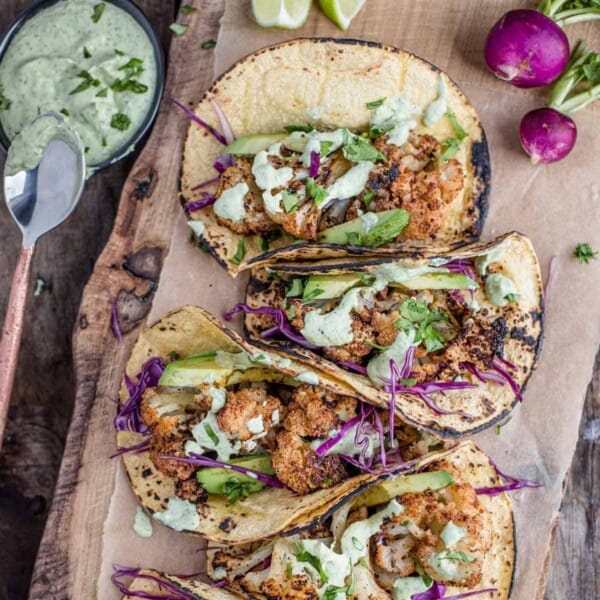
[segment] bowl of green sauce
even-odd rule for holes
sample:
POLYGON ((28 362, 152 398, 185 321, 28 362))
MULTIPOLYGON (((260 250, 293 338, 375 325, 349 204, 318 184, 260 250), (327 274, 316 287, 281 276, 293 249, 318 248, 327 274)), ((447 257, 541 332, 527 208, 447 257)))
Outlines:
POLYGON ((0 143, 6 150, 18 132, 39 115, 51 111, 62 114, 79 135, 84 146, 87 168, 94 171, 114 163, 130 153, 150 129, 158 111, 164 87, 164 59, 159 41, 149 21, 140 9, 130 0, 39 0, 23 12, 4 36, 0 44, 0 143))

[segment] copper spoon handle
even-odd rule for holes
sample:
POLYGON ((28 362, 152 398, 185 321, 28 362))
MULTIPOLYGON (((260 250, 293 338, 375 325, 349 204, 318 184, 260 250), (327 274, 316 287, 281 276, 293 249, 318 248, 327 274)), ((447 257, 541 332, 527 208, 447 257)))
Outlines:
POLYGON ((34 246, 21 249, 12 281, 0 346, 0 450, 2 446, 3 437, 18 359, 29 283, 34 246))

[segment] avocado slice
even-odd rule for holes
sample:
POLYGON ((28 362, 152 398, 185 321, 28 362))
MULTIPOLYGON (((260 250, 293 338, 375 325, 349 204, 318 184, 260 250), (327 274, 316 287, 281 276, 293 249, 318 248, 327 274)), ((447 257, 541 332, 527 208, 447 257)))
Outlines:
POLYGON ((221 366, 217 365, 214 359, 216 355, 215 350, 190 356, 171 362, 166 367, 159 381, 159 386, 182 387, 196 387, 206 382, 218 382, 229 376, 234 369, 228 366, 221 366))
POLYGON ((334 244, 346 244, 355 246, 376 247, 392 242, 403 230, 409 222, 409 213, 402 209, 393 209, 376 213, 366 213, 360 217, 324 230, 319 235, 319 241, 334 244), (373 222, 367 231, 367 224, 372 218, 373 222))
MULTIPOLYGON (((255 478, 236 471, 224 468, 204 468, 197 471, 196 476, 197 480, 208 493, 223 495, 228 495, 231 491, 226 489, 227 485, 236 484, 242 484, 245 494, 257 492, 264 488, 265 484, 259 481, 255 478)), ((255 455, 236 458, 231 460, 230 464, 240 466, 270 475, 274 474, 271 462, 271 457, 268 455, 255 455)))
POLYGON ((304 289, 303 297, 305 300, 314 299, 322 300, 337 298, 341 296, 348 290, 362 282, 362 278, 359 274, 351 273, 343 273, 345 274, 319 275, 312 275, 307 280, 304 289))
POLYGON ((397 283, 392 282, 388 285, 395 287, 402 286, 411 290, 432 289, 459 289, 474 290, 479 288, 477 283, 465 275, 460 273, 449 272, 447 273, 433 273, 422 275, 413 279, 397 283))
POLYGON ((231 154, 238 156, 246 156, 255 155, 259 152, 267 149, 274 144, 282 141, 287 137, 287 133, 277 133, 275 134, 261 134, 238 137, 235 141, 230 144, 224 149, 224 153, 231 154))
POLYGON ((354 503, 354 507, 363 506, 374 506, 388 502, 397 496, 407 493, 419 493, 429 490, 436 491, 444 488, 454 483, 454 478, 449 472, 442 470, 437 471, 426 472, 391 478, 383 481, 375 486, 369 488, 356 499, 354 503))

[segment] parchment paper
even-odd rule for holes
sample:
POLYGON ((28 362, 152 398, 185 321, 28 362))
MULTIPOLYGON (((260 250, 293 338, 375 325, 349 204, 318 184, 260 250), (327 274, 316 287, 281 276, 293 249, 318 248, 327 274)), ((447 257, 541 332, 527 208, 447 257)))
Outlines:
MULTIPOLYGON (((540 92, 519 90, 494 79, 484 68, 481 55, 485 36, 494 20, 519 3, 477 0, 412 2, 401 0, 370 0, 344 36, 315 9, 305 26, 296 32, 260 29, 249 16, 249 1, 229 0, 216 47, 216 76, 245 54, 266 45, 299 36, 337 36, 375 40, 407 49, 443 68, 462 87, 482 117, 492 156, 493 177, 490 209, 483 237, 488 239, 515 228, 533 239, 544 274, 553 255, 557 256, 557 268, 546 306, 545 341, 539 366, 528 387, 523 405, 517 408, 499 436, 492 430, 476 437, 476 441, 495 459, 501 468, 511 474, 543 481, 544 489, 512 492, 517 526, 518 557, 513 600, 529 600, 542 595, 552 527, 560 505, 563 481, 573 457, 586 387, 590 379, 600 336, 600 314, 597 299, 600 294, 600 260, 582 266, 571 256, 577 242, 587 242, 600 249, 600 114, 598 106, 576 114, 579 136, 575 151, 558 165, 532 166, 519 148, 518 125, 521 115, 542 103, 540 92)), ((104 526, 103 568, 99 580, 99 599, 118 598, 109 581, 112 562, 156 568, 176 573, 199 572, 203 563, 200 540, 175 533, 156 523, 150 540, 140 539, 132 530, 136 504, 123 471, 118 468, 110 510, 104 526)), ((246 278, 233 281, 208 256, 189 244, 189 234, 183 214, 177 227, 149 319, 153 321, 164 312, 187 302, 202 305, 218 316, 242 296, 246 278)), ((600 47, 599 29, 588 25, 567 28, 572 40, 585 36, 591 47, 600 47)))

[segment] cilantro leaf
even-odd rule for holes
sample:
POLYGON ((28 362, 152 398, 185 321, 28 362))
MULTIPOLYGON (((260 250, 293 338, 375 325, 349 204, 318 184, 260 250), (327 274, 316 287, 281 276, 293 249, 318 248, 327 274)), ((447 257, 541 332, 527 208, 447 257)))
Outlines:
POLYGON ((100 2, 94 6, 93 11, 91 18, 94 23, 98 23, 106 7, 106 3, 104 2, 100 2))
POLYGON ((350 592, 350 586, 330 586, 332 585, 326 587, 323 595, 321 600, 336 600, 339 594, 341 593, 347 596, 350 592))
POLYGON ((297 194, 284 190, 282 193, 282 203, 285 213, 289 214, 297 209, 300 203, 300 199, 297 194))
POLYGON ((379 99, 374 101, 372 101, 367 103, 366 106, 368 109, 373 110, 383 105, 387 97, 383 97, 379 99))
POLYGON ((320 206, 326 199, 328 194, 326 189, 320 186, 316 185, 315 179, 311 177, 308 177, 305 184, 306 188, 306 192, 309 198, 313 199, 315 205, 320 206))
POLYGON ((189 14, 197 12, 197 8, 187 5, 183 5, 180 10, 182 14, 189 14))
POLYGON ((129 117, 123 113, 117 113, 112 116, 110 123, 111 127, 119 130, 124 131, 128 129, 131 123, 131 121, 129 117))
POLYGON ((293 574, 293 570, 292 563, 288 561, 286 564, 285 572, 286 576, 286 578, 290 579, 291 578, 293 574))
POLYGON ((176 37, 180 37, 184 35, 186 32, 189 26, 188 24, 174 23, 172 23, 169 27, 169 28, 173 33, 176 37))
POLYGON ((219 439, 218 437, 212 428, 208 423, 204 423, 204 428, 207 434, 215 445, 215 446, 219 444, 219 439))
POLYGON ((201 48, 204 49, 210 49, 215 47, 217 43, 216 40, 212 39, 208 39, 201 44, 201 48))
POLYGON ((510 293, 505 296, 505 299, 509 302, 517 303, 519 299, 520 295, 515 293, 510 293))
POLYGON ((588 264, 590 260, 593 260, 597 259, 598 251, 593 250, 593 249, 589 243, 579 243, 576 247, 573 254, 578 259, 581 264, 588 264))
POLYGON ((377 193, 373 190, 369 190, 364 193, 363 197, 363 201, 367 209, 369 208, 371 203, 376 196, 377 193))
POLYGON ((401 316, 396 322, 396 326, 399 330, 408 331, 415 328, 415 342, 423 341, 427 352, 434 352, 443 348, 447 338, 443 334, 436 326, 437 323, 446 322, 448 319, 447 315, 438 309, 430 309, 425 301, 421 302, 413 298, 407 298, 401 303, 399 311, 401 316))
POLYGON ((237 250, 234 256, 231 260, 232 264, 238 265, 241 263, 246 254, 245 243, 242 237, 239 241, 237 250))
POLYGON ((353 162, 367 161, 374 162, 378 160, 385 160, 385 155, 376 149, 369 141, 346 130, 344 132, 343 153, 345 158, 353 162))
POLYGON ((395 127, 392 125, 385 125, 387 126, 379 127, 371 127, 368 132, 368 134, 367 134, 370 139, 374 139, 392 130, 395 127))
POLYGON ((240 498, 244 498, 250 494, 260 491, 264 488, 264 484, 259 481, 240 481, 237 477, 233 476, 222 484, 221 490, 222 494, 226 496, 229 503, 232 504, 236 503, 240 498))
POLYGON ((284 127, 285 131, 288 133, 299 132, 303 132, 308 133, 314 130, 314 129, 311 125, 307 124, 305 125, 291 125, 284 127))
POLYGON ((91 87, 98 87, 100 84, 100 80, 93 78, 89 72, 85 70, 81 70, 77 75, 78 78, 82 79, 81 83, 68 93, 72 95, 83 92, 91 87))
POLYGON ((449 120, 457 140, 462 141, 468 137, 467 133, 462 127, 458 121, 456 115, 451 109, 447 109, 447 117, 449 120))
POLYGON ((454 112, 449 108, 446 113, 454 132, 454 137, 447 138, 442 144, 442 152, 440 156, 442 160, 450 159, 456 155, 461 145, 462 141, 468 137, 467 133, 460 124, 454 112))
POLYGON ((317 572, 323 583, 328 583, 328 577, 322 566, 320 559, 307 551, 303 549, 301 544, 298 544, 296 557, 299 562, 306 562, 310 564, 317 572))
POLYGON ((1 89, 0 90, 0 110, 6 110, 10 109, 12 103, 10 99, 6 97, 1 89))
POLYGON ((302 279, 298 278, 293 278, 291 285, 288 289, 286 293, 286 297, 298 297, 302 295, 304 287, 302 279))
POLYGON ((261 236, 257 236, 257 242, 259 247, 262 252, 267 252, 269 249, 269 240, 261 236))
POLYGON ((92 55, 91 54, 87 48, 87 47, 84 46, 83 51, 83 57, 87 59, 91 58, 92 55))
POLYGON ((320 144, 320 153, 319 151, 320 156, 324 157, 328 155, 333 145, 333 142, 329 141, 321 141, 320 144))

